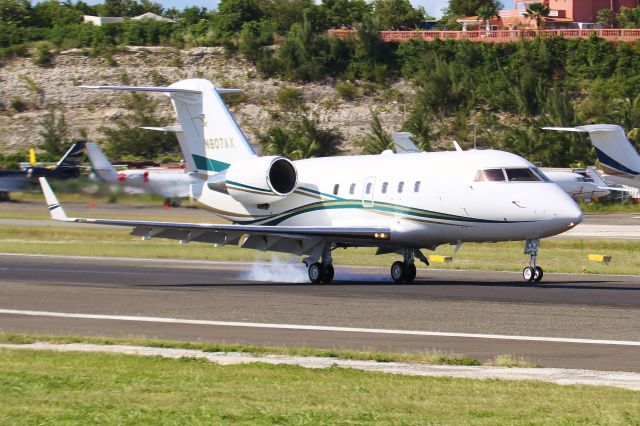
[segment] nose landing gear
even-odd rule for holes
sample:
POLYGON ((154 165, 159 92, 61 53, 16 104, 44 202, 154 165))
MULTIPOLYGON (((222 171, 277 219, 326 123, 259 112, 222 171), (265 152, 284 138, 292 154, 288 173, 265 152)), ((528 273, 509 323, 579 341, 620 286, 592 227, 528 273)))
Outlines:
POLYGON ((524 253, 530 255, 530 261, 529 266, 525 267, 522 272, 524 280, 528 282, 538 282, 542 279, 543 275, 543 269, 539 266, 536 265, 538 248, 539 248, 539 239, 530 239, 526 241, 524 253))

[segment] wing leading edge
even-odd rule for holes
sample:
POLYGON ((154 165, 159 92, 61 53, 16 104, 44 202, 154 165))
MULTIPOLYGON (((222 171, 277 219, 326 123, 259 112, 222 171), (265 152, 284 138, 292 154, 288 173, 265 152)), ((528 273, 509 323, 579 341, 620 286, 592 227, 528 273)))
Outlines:
POLYGON ((182 243, 193 241, 224 245, 229 244, 266 251, 276 251, 301 255, 313 252, 319 245, 328 242, 369 246, 379 246, 391 238, 390 229, 383 227, 325 227, 248 225, 137 221, 87 218, 71 218, 67 216, 45 178, 39 178, 52 219, 67 222, 132 227, 131 235, 141 236, 144 241, 153 238, 162 238, 178 240, 182 243))

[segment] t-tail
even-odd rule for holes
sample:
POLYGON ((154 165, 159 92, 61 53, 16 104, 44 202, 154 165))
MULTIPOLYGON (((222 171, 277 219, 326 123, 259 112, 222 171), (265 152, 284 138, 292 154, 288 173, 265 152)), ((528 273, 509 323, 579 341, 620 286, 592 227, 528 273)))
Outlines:
MULTIPOLYGON (((123 86, 80 86, 87 88, 110 90, 139 91, 165 93, 170 97, 180 123, 181 140, 180 144, 188 169, 206 175, 212 175, 225 170, 234 162, 256 156, 255 152, 224 103, 220 95, 226 93, 236 93, 242 90, 217 88, 209 81, 204 79, 188 79, 179 81, 167 87, 123 86)), ((157 128, 156 130, 170 131, 170 128, 157 128)))
POLYGON ((570 128, 550 127, 543 128, 547 130, 578 132, 587 132, 594 147, 602 168, 606 175, 619 178, 640 180, 640 157, 632 144, 627 138, 623 128, 617 125, 603 124, 596 124, 570 128))
POLYGON ((118 178, 118 173, 99 147, 94 143, 86 143, 87 155, 88 156, 92 171, 101 179, 108 182, 115 182, 118 178))

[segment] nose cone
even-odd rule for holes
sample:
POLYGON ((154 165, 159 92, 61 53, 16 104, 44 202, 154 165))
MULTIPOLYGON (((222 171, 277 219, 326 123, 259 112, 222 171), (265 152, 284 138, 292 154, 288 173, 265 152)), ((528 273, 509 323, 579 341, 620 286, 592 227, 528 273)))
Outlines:
POLYGON ((572 229, 583 221, 583 214, 577 203, 565 192, 558 187, 555 196, 551 197, 549 201, 553 200, 552 209, 551 208, 552 214, 547 220, 548 225, 544 231, 545 236, 550 236, 557 235, 572 229))

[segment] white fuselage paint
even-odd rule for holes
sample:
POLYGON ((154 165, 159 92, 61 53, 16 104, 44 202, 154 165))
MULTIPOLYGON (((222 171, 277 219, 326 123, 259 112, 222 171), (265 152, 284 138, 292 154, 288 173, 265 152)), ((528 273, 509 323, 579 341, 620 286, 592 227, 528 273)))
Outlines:
POLYGON ((181 169, 150 168, 148 169, 127 170, 118 172, 118 182, 126 188, 128 187, 142 190, 148 193, 158 194, 164 198, 176 199, 177 198, 190 198, 190 186, 196 184, 200 184, 204 181, 195 173, 188 173, 181 169))
POLYGON ((546 175, 576 200, 583 200, 587 201, 600 198, 610 194, 610 191, 599 187, 596 183, 588 181, 585 177, 577 173, 568 171, 551 171, 543 170, 546 175))
POLYGON ((192 190, 194 198, 220 217, 239 223, 292 226, 378 226, 391 228, 391 240, 377 244, 382 246, 431 248, 441 244, 461 242, 494 242, 548 237, 569 230, 583 219, 578 206, 562 189, 552 182, 474 182, 476 171, 494 168, 534 168, 531 163, 516 155, 494 150, 478 151, 477 150, 405 154, 387 154, 364 156, 318 158, 294 161, 298 174, 298 186, 294 193, 263 208, 238 202, 228 195, 211 189, 206 185, 193 185, 192 190), (420 182, 419 191, 414 191, 416 182, 420 182), (402 192, 398 191, 399 183, 404 183, 402 192), (365 191, 370 183, 370 192, 365 191))

